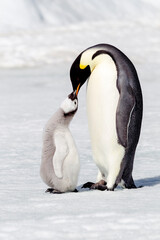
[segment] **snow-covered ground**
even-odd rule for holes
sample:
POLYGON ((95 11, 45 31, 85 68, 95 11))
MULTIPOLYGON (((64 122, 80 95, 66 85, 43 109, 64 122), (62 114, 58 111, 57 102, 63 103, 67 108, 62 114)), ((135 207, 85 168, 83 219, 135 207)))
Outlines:
MULTIPOLYGON (((160 2, 148 0, 130 1, 103 1, 99 11, 103 13, 95 15, 99 0, 87 1, 69 0, 55 1, 36 1, 14 0, 14 6, 12 0, 0 1, 0 13, 7 9, 8 14, 4 15, 0 24, 0 126, 1 132, 0 147, 0 239, 5 240, 43 240, 48 239, 61 240, 75 239, 88 240, 92 239, 113 240, 160 240, 160 127, 160 104, 159 95, 160 83, 159 79, 160 73, 160 21, 158 17, 158 11, 160 7, 160 2), (42 134, 43 127, 48 119, 56 110, 62 101, 72 89, 69 78, 69 69, 72 62, 79 52, 89 46, 102 42, 110 43, 117 46, 129 56, 136 66, 141 83, 144 97, 144 115, 141 136, 136 155, 133 174, 137 185, 145 186, 136 190, 123 190, 119 188, 113 192, 87 191, 81 191, 77 193, 68 193, 60 195, 53 195, 44 193, 47 186, 40 180, 39 171, 41 154, 42 134), (76 9, 72 2, 81 3, 80 7, 76 9), (83 7, 89 11, 89 15, 82 11, 83 7), (38 7, 37 14, 33 10, 38 7), (19 15, 15 16, 18 8, 19 15)), ((71 125, 71 130, 74 136, 80 154, 81 168, 78 185, 80 190, 80 185, 87 181, 96 181, 97 168, 92 160, 86 115, 85 94, 85 85, 79 93, 79 109, 71 125)))

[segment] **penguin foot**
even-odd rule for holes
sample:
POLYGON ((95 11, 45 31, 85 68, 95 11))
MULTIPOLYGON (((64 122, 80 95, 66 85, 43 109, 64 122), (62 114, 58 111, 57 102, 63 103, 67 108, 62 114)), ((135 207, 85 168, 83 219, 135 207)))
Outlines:
POLYGON ((59 191, 52 188, 48 188, 45 192, 45 193, 49 193, 47 192, 54 194, 59 194, 63 193, 59 191))
POLYGON ((95 184, 92 182, 88 182, 84 184, 83 185, 81 188, 91 188, 92 184, 93 185, 95 184))
POLYGON ((46 193, 48 192, 51 193, 55 190, 52 188, 48 188, 45 192, 46 193))
POLYGON ((126 186, 125 184, 125 188, 130 189, 137 189, 145 187, 143 185, 137 186, 133 185, 129 186, 128 185, 126 186))
POLYGON ((83 188, 87 188, 100 190, 101 191, 108 190, 106 184, 107 184, 104 180, 100 180, 100 181, 96 183, 90 182, 85 183, 82 187, 83 188))
POLYGON ((78 191, 76 188, 73 192, 77 193, 78 191))

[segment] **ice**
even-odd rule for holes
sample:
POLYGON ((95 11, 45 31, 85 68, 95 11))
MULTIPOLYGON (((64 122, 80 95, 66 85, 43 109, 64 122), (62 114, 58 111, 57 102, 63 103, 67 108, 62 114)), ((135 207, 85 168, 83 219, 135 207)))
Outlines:
POLYGON ((159 130, 160 108, 159 94, 160 84, 159 80, 160 72, 160 34, 159 30, 160 22, 158 17, 160 5, 158 1, 115 1, 98 1, 53 1, 11 1, 7 0, 0 3, 0 15, 4 18, 0 22, 0 122, 1 135, 0 142, 1 147, 0 152, 0 240, 17 240, 22 239, 26 240, 47 239, 61 240, 72 239, 87 239, 118 240, 122 239, 139 240, 160 240, 160 145, 159 130), (72 63, 79 52, 90 46, 102 42, 110 43, 118 47, 128 55, 136 66, 142 87, 144 99, 144 112, 141 136, 136 155, 133 174, 137 186, 143 185, 145 187, 132 190, 125 190, 118 188, 113 192, 85 191, 80 188, 85 181, 96 181, 97 168, 92 159, 86 114, 86 85, 79 91, 79 108, 71 124, 71 129, 80 154, 81 168, 78 185, 80 192, 55 195, 44 193, 47 187, 42 181, 39 175, 42 141, 42 133, 44 125, 50 117, 57 109, 61 103, 72 90, 69 78, 69 70, 72 63), (80 3, 76 9, 73 2, 80 3), (100 8, 96 17, 96 9, 100 8), (83 9, 88 9, 88 14, 83 9), (4 11, 9 11, 6 15, 4 11))

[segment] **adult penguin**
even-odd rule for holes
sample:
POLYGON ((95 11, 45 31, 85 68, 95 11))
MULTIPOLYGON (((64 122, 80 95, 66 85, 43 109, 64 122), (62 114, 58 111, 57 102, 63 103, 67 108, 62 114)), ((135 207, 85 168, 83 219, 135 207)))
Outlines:
POLYGON ((93 156, 95 162, 99 169, 97 180, 96 184, 89 182, 83 186, 95 189, 106 190, 113 190, 120 183, 126 188, 136 188, 132 175, 133 165, 136 147, 139 139, 142 119, 143 104, 141 88, 136 70, 134 66, 127 56, 114 46, 106 44, 99 44, 86 49, 76 58, 71 67, 70 72, 70 76, 73 88, 73 89, 78 91, 88 78, 87 91, 87 104, 88 120, 93 156))

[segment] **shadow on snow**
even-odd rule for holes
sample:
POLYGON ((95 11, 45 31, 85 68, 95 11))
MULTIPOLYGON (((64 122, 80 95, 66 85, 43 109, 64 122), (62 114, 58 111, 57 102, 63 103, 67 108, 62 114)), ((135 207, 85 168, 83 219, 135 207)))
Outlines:
POLYGON ((137 186, 138 186, 142 185, 143 187, 150 186, 154 186, 160 184, 160 176, 154 176, 156 177, 145 178, 137 180, 135 180, 136 187, 137 186))

